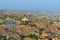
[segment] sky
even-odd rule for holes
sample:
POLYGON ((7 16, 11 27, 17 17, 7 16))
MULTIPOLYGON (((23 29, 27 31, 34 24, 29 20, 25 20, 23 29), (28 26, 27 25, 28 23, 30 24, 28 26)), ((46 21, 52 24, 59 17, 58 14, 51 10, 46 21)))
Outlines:
POLYGON ((60 12, 60 0, 0 0, 0 10, 16 10, 29 11, 45 11, 56 12, 60 12))

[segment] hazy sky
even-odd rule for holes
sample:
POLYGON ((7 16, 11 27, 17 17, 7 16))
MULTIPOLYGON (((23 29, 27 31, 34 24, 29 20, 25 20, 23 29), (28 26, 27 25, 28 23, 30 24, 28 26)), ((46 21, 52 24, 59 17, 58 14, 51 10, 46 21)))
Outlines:
POLYGON ((60 12, 60 0, 0 0, 0 9, 5 10, 18 10, 31 11, 31 10, 34 11, 47 11, 56 12, 60 12))

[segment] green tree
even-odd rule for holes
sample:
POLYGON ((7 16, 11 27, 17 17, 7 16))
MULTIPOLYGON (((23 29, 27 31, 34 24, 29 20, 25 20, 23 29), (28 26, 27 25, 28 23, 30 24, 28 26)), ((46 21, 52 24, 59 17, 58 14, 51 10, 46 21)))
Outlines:
POLYGON ((28 21, 22 21, 23 24, 26 25, 28 24, 28 21))
POLYGON ((36 40, 38 40, 38 36, 34 34, 31 34, 27 36, 31 38, 32 38, 36 40))
POLYGON ((39 29, 39 34, 41 35, 43 31, 43 29, 39 29))
POLYGON ((5 37, 7 36, 4 36, 0 35, 0 40, 9 40, 5 37))
POLYGON ((36 25, 35 24, 31 24, 30 23, 31 27, 36 27, 36 25))

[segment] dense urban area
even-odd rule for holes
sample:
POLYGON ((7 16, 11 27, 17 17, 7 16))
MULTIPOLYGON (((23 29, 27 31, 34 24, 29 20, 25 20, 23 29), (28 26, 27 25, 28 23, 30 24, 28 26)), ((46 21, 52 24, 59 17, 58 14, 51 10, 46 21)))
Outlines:
POLYGON ((60 40, 60 14, 56 14, 52 13, 51 14, 46 12, 27 12, 13 11, 0 11, 0 40, 60 40))

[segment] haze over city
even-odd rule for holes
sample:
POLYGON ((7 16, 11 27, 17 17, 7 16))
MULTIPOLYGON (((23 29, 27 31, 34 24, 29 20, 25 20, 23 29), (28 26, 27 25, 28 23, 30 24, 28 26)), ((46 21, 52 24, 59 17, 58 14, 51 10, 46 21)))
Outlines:
POLYGON ((56 12, 60 12, 60 0, 0 0, 0 10, 15 10, 28 11, 43 11, 56 12))

